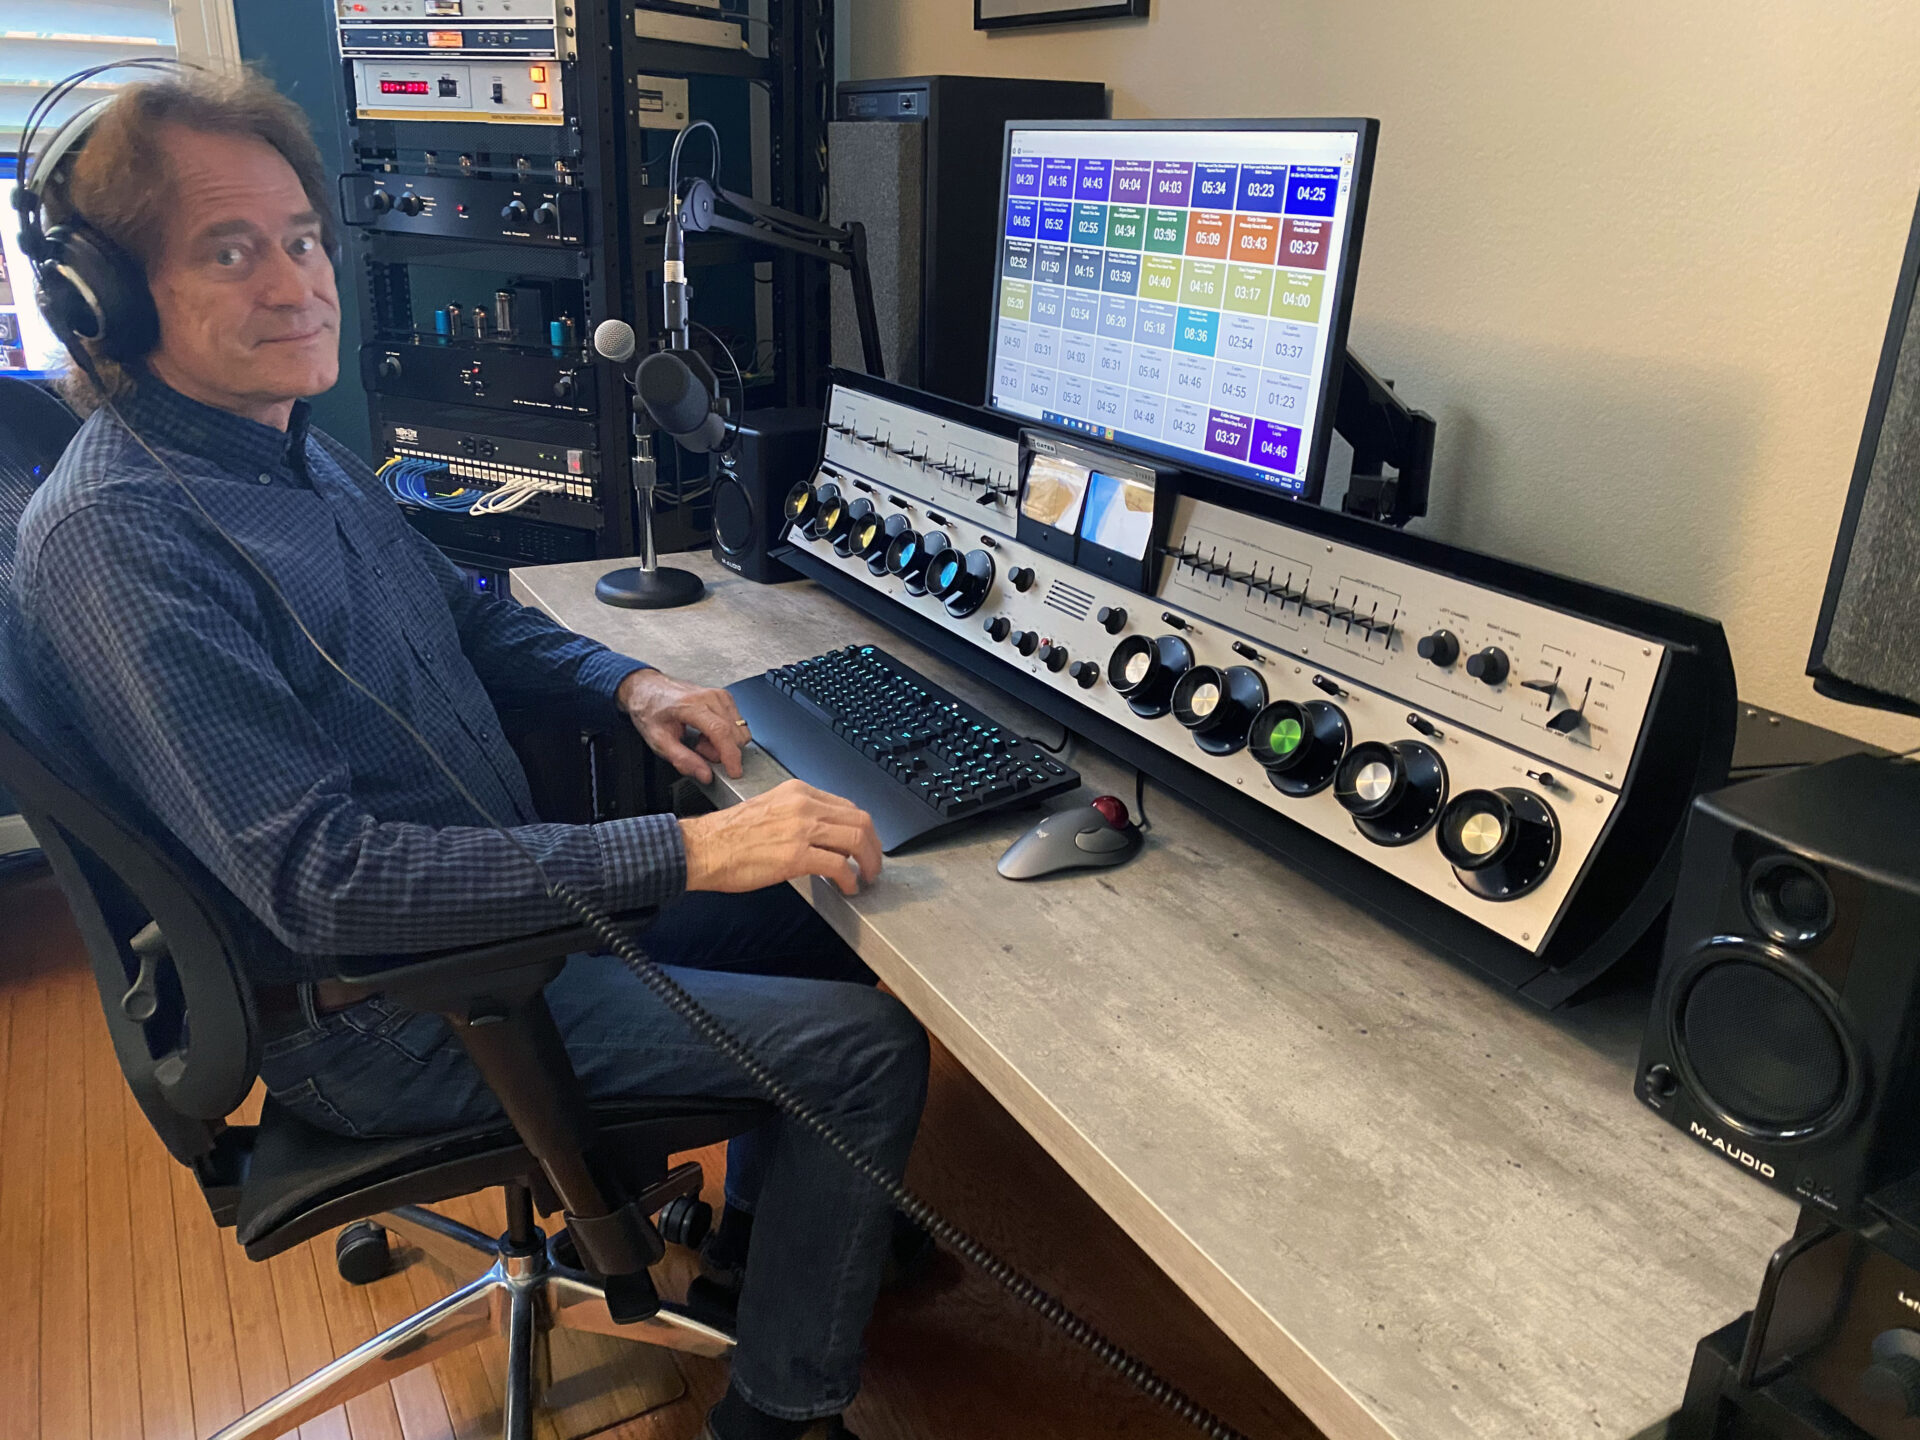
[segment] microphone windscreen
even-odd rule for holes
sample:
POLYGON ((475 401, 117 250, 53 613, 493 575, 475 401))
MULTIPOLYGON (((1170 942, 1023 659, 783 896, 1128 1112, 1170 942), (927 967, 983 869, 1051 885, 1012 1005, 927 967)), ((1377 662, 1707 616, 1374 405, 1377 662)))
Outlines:
POLYGON ((696 453, 711 453, 721 449, 726 437, 727 422, 718 412, 710 410, 698 428, 689 434, 676 436, 676 441, 689 451, 696 453))
POLYGON ((636 350, 636 335, 629 323, 618 319, 608 319, 599 324, 594 333, 594 345, 596 352, 604 358, 615 363, 623 363, 632 358, 636 350))
POLYGON ((687 362, 687 358, 678 352, 662 351, 648 356, 639 366, 635 378, 637 393, 642 405, 657 425, 678 440, 699 434, 714 411, 714 391, 687 362))

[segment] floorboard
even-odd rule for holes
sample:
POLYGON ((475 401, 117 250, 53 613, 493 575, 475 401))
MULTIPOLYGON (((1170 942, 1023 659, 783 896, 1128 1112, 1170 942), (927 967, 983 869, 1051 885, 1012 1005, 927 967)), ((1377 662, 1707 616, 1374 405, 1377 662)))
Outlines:
MULTIPOLYGON (((58 892, 43 874, 0 881, 0 912, 9 916, 0 979, 0 1252, 21 1258, 8 1307, 0 1307, 0 1378, 8 1440, 181 1440, 205 1436, 346 1349, 447 1291, 449 1278, 421 1260, 362 1290, 340 1282, 330 1234, 257 1265, 215 1226, 191 1174, 168 1156, 122 1082, 79 942, 58 892)), ((1257 1440, 1314 1440, 1317 1433, 944 1051, 936 1049, 928 1112, 909 1178, 925 1197, 1257 1440)), ((915 1291, 882 1299, 871 1334, 864 1389, 849 1419, 863 1440, 1182 1440, 1195 1433, 1066 1341, 976 1270, 944 1254, 915 1291)), ((497 1435, 504 1353, 482 1345, 303 1426, 303 1440, 492 1440, 497 1435)), ((603 1432, 604 1440, 691 1440, 727 1383, 725 1363, 674 1357, 688 1389, 684 1398, 603 1432)), ((497 1194, 452 1202, 447 1212, 491 1234, 504 1223, 497 1194)), ((692 1274, 692 1259, 676 1249, 663 1270, 663 1291, 677 1293, 692 1274)), ((708 1199, 718 1206, 724 1156, 703 1151, 708 1199)))

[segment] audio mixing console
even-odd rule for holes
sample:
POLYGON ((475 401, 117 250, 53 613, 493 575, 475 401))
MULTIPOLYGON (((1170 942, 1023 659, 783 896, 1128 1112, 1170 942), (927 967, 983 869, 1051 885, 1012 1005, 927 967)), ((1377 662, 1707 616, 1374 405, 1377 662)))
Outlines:
POLYGON ((981 673, 1261 840, 1546 1005, 1560 1003, 1616 961, 1654 925, 1671 893, 1678 837, 1692 795, 1724 779, 1735 715, 1732 670, 1719 626, 1693 615, 1244 489, 1022 428, 1019 420, 836 371, 819 472, 789 498, 788 562, 931 648, 981 673))

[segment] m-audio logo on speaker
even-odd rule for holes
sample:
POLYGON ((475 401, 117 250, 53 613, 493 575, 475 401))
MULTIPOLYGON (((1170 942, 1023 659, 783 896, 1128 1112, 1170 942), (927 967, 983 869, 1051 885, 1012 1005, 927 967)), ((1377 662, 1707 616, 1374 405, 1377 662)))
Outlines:
POLYGON ((1773 1179, 1776 1175, 1775 1167, 1759 1159, 1746 1150, 1729 1144, 1721 1138, 1712 1134, 1697 1122, 1689 1120, 1688 1127, 1689 1133, 1709 1147, 1721 1153, 1731 1161, 1767 1179, 1773 1179))

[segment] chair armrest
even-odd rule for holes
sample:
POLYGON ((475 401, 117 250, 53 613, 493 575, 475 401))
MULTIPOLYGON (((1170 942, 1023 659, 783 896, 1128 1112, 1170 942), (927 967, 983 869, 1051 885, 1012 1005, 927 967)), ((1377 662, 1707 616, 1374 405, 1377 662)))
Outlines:
MULTIPOLYGON (((480 980, 510 971, 564 960, 568 955, 595 948, 600 942, 594 932, 584 925, 564 927, 496 942, 423 955, 399 964, 391 963, 392 957, 347 957, 336 960, 335 984, 359 992, 359 998, 399 988, 429 987, 442 992, 464 979, 480 980)), ((610 917, 622 930, 638 931, 650 924, 657 911, 643 908, 610 917)))

